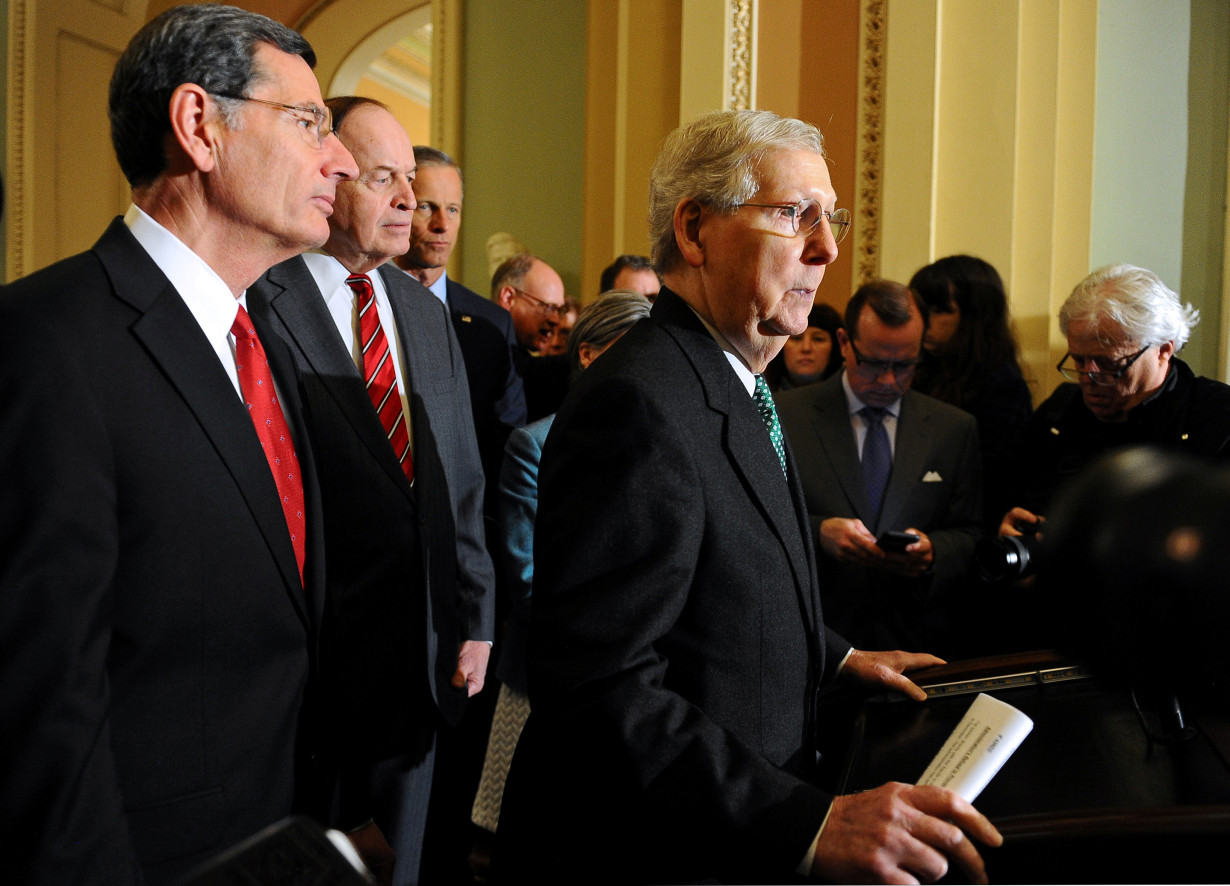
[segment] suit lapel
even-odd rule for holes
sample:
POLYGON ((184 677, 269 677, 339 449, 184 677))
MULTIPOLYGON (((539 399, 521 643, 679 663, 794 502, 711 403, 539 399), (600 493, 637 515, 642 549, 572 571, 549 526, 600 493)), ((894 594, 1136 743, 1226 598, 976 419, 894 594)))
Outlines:
POLYGON ((809 620, 810 635, 814 637, 818 622, 817 606, 811 591, 813 585, 804 535, 810 531, 806 516, 796 509, 790 482, 785 477, 754 402, 741 383, 720 347, 683 301, 672 293, 664 305, 661 293, 653 313, 665 323, 696 369, 710 407, 725 416, 725 447, 735 470, 743 479, 750 495, 765 515, 768 523, 784 548, 795 577, 797 592, 809 620))
POLYGON ((142 312, 131 330, 170 381, 213 444, 236 483, 278 565, 296 611, 305 626, 309 625, 302 585, 276 486, 250 419, 218 359, 183 300, 120 221, 111 227, 95 248, 118 296, 142 312), (155 279, 163 285, 150 285, 155 279))
POLYGON ((852 508, 868 529, 874 531, 874 520, 869 507, 862 469, 844 390, 840 375, 824 384, 816 401, 811 420, 816 433, 823 443, 823 450, 832 464, 834 474, 852 508))
POLYGON ((269 305, 310 365, 315 379, 336 402, 363 444, 408 497, 414 496, 387 438, 384 429, 372 406, 361 375, 340 336, 314 279, 301 258, 297 257, 271 268, 266 278, 269 305))

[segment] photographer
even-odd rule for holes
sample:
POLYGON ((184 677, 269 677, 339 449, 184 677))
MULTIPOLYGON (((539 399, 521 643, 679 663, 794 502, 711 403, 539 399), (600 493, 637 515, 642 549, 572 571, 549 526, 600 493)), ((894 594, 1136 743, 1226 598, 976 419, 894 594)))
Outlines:
POLYGON ((1077 285, 1059 311, 1059 322, 1069 349, 1057 367, 1066 380, 1034 413, 1018 449, 1015 506, 1005 514, 998 531, 1001 537, 1022 538, 1037 529, 1039 541, 1045 532, 1045 517, 1057 492, 1100 454, 1131 446, 1147 445, 1210 459, 1222 459, 1230 450, 1230 386, 1195 374, 1176 354, 1187 343, 1200 312, 1186 304, 1151 271, 1121 263, 1095 271, 1077 285))
POLYGON ((1147 444, 1209 458, 1222 458, 1230 448, 1230 386, 1197 375, 1176 355, 1189 338, 1200 313, 1185 303, 1152 272, 1126 264, 1096 270, 1078 285, 1060 309, 1059 321, 1069 349, 1057 367, 1067 380, 1036 411, 1021 443, 1016 503, 1000 527, 1000 535, 1018 535, 1015 522, 1039 520, 1060 487, 1100 454, 1127 446, 1147 444))

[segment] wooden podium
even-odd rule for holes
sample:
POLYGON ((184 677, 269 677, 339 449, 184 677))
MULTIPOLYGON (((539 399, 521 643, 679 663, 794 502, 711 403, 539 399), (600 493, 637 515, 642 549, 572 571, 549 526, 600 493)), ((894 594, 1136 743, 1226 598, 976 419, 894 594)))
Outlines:
POLYGON ((911 675, 930 695, 926 703, 877 697, 864 702, 859 709, 837 786, 841 794, 871 788, 890 780, 914 784, 979 692, 988 692, 1034 719, 1034 730, 974 803, 1006 837, 1003 848, 983 851, 991 881, 1043 883, 1230 882, 1230 863, 1224 859, 1230 838, 1230 700, 1185 700, 1181 717, 1167 693, 1142 693, 1097 682, 1080 665, 1044 651, 946 665, 911 675))

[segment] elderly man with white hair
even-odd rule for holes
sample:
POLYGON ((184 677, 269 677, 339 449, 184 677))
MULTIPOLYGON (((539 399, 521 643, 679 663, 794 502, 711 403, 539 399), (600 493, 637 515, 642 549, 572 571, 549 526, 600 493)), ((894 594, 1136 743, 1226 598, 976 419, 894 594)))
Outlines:
POLYGON ((1021 444, 1018 505, 1006 514, 999 533, 1017 536, 1019 523, 1037 521, 1047 510, 1055 493, 1064 483, 1101 453, 1128 446, 1145 444, 1220 460, 1230 451, 1230 386, 1195 374, 1177 355, 1189 338, 1200 314, 1148 270, 1120 263, 1094 271, 1077 285, 1059 311, 1060 327, 1068 341, 1068 352, 1056 367, 1066 379, 1036 411, 1021 444))

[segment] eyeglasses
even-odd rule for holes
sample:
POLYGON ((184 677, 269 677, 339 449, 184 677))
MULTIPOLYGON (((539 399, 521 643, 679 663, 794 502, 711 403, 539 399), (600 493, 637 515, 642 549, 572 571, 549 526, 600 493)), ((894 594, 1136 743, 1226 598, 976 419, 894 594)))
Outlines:
POLYGON ((835 243, 840 243, 848 232, 851 224, 851 213, 845 209, 838 209, 831 211, 822 210, 817 200, 809 198, 796 203, 757 203, 751 202, 736 204, 734 208, 752 207, 781 210, 779 216, 789 220, 795 235, 810 236, 818 227, 822 219, 828 220, 835 243))
POLYGON ((874 360, 865 358, 859 351, 852 338, 849 343, 855 357, 856 369, 872 378, 878 378, 890 372, 899 379, 910 376, 916 369, 922 360, 918 358, 902 361, 894 361, 874 360))
POLYGON ((517 294, 523 296, 531 302, 536 310, 548 317, 552 317, 558 319, 562 318, 566 312, 565 306, 558 306, 544 301, 523 290, 516 287, 512 287, 517 294))
POLYGON ((1098 385, 1109 386, 1115 384, 1145 352, 1153 346, 1147 346, 1129 357, 1115 370, 1086 371, 1074 366, 1069 367, 1064 365, 1070 358, 1079 364, 1097 364, 1098 358, 1074 358, 1070 353, 1066 353, 1056 367, 1064 378, 1073 382, 1078 382, 1082 376, 1088 377, 1091 382, 1098 385))
POLYGON ((323 149, 325 139, 333 132, 331 110, 316 106, 295 106, 278 102, 245 96, 220 93, 212 93, 215 97, 241 101, 253 102, 292 112, 296 115, 296 121, 301 125, 297 127, 306 143, 318 149, 323 149), (298 115, 309 115, 309 119, 298 115))

